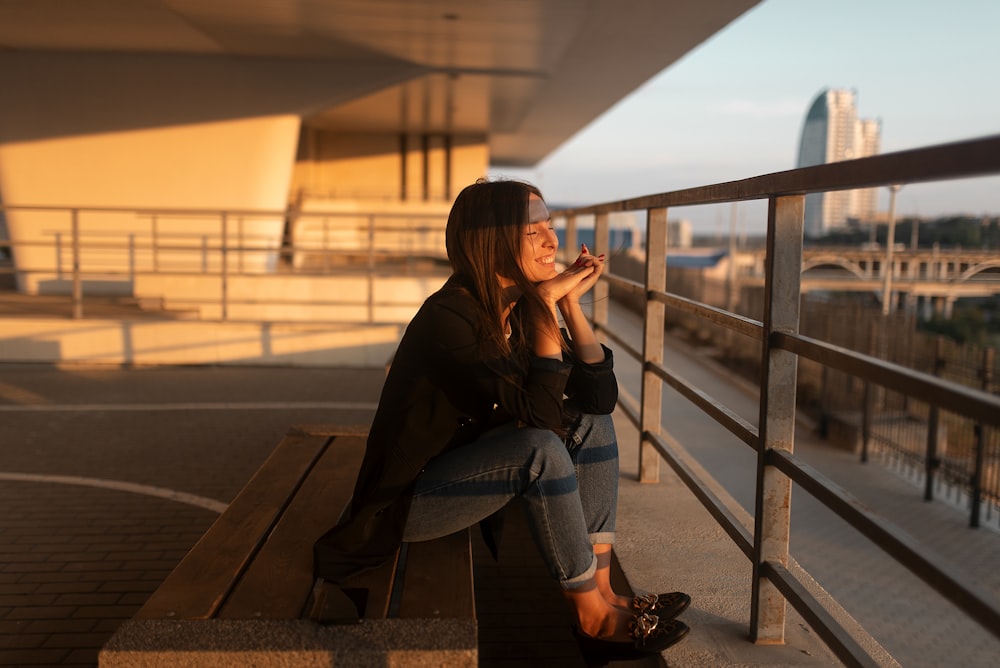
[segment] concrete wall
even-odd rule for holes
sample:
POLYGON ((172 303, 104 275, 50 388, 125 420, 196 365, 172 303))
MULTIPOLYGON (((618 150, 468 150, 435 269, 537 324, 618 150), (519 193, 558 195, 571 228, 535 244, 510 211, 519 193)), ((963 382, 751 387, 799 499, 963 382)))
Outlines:
MULTIPOLYGON (((278 116, 57 138, 0 145, 0 184, 5 202, 57 206, 112 207, 233 207, 278 211, 284 208, 299 124, 296 116, 278 116)), ((11 211, 7 215, 10 238, 19 245, 15 251, 20 289, 31 294, 65 292, 64 274, 71 269, 72 218, 68 211, 11 211), (56 238, 62 238, 61 253, 56 250, 56 238)), ((80 261, 84 272, 127 268, 121 246, 132 232, 141 246, 146 246, 153 235, 151 217, 94 211, 77 216, 82 247, 80 261)), ((159 224, 177 235, 179 226, 217 246, 222 234, 218 216, 186 216, 183 220, 161 216, 159 224)), ((283 216, 248 220, 242 232, 274 250, 280 246, 283 216)), ((277 254, 254 257, 261 266, 272 265, 277 254)), ((121 292, 130 292, 125 279, 108 278, 108 283, 122 283, 121 292)))

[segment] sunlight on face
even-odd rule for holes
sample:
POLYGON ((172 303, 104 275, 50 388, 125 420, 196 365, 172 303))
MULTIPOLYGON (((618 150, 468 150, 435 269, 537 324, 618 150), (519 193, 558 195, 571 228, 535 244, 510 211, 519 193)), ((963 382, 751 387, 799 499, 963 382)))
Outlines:
POLYGON ((551 223, 551 219, 543 201, 537 195, 531 194, 529 198, 529 222, 525 228, 522 240, 519 263, 526 277, 533 282, 540 282, 556 276, 558 272, 555 263, 555 256, 558 245, 558 239, 551 223))

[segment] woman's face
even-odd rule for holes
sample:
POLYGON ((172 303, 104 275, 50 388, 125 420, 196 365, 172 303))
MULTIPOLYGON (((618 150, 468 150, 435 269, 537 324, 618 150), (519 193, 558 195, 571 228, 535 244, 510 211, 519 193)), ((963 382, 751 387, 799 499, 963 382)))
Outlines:
POLYGON ((532 193, 529 198, 529 221, 523 231, 519 264, 526 277, 532 282, 537 283, 554 277, 558 273, 555 263, 555 256, 558 245, 558 239, 552 226, 549 214, 542 199, 532 193))

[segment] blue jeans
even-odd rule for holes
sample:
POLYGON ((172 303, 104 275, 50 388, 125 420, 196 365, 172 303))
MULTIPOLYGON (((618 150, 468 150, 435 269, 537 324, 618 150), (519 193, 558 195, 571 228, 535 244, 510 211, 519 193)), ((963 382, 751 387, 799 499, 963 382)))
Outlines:
POLYGON ((429 540, 469 527, 497 512, 516 496, 525 498, 530 531, 553 577, 566 589, 577 588, 592 578, 597 566, 592 545, 613 542, 617 504, 619 467, 617 441, 610 415, 583 415, 579 426, 566 442, 549 430, 505 424, 488 431, 472 443, 446 452, 431 461, 417 479, 403 539, 409 542, 429 540))

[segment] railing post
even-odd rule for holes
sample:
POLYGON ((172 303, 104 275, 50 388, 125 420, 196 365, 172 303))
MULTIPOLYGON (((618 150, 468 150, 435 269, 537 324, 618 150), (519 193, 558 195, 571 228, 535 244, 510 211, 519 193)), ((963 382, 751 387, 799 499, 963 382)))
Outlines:
POLYGON ((221 319, 225 322, 228 318, 228 216, 227 212, 222 212, 221 219, 220 267, 221 273, 221 319))
MULTIPOLYGON (((876 392, 871 381, 865 379, 863 387, 863 401, 861 425, 862 443, 860 462, 868 463, 871 438, 871 429, 873 414, 875 412, 876 392)), ((872 356, 877 356, 878 324, 871 322, 869 327, 868 354, 872 356)))
POLYGON ((804 211, 804 195, 770 198, 768 214, 764 317, 763 321, 762 364, 754 535, 751 627, 751 640, 763 644, 783 644, 786 602, 779 590, 766 576, 767 563, 777 563, 787 567, 791 506, 791 482, 785 475, 769 464, 769 452, 775 450, 794 451, 795 403, 797 356, 793 353, 772 347, 772 335, 777 332, 798 333, 804 211))
POLYGON ((158 216, 153 213, 151 220, 152 263, 153 273, 159 273, 159 250, 158 227, 158 216))
MULTIPOLYGON (((592 289, 593 300, 592 309, 592 320, 600 326, 607 326, 609 314, 609 286, 606 280, 599 280, 592 289)), ((610 245, 609 214, 601 213, 595 216, 594 248, 591 253, 606 253, 606 260, 605 273, 609 270, 608 260, 610 256, 610 245)))
POLYGON ((646 293, 644 323, 642 387, 640 425, 639 482, 657 482, 659 478, 659 455, 650 441, 649 436, 661 431, 662 391, 662 381, 651 369, 651 364, 663 364, 663 355, 665 324, 664 320, 665 308, 663 303, 651 298, 654 291, 665 292, 667 225, 667 208, 647 210, 646 249, 646 293))
POLYGON ((370 325, 375 322, 375 246, 376 222, 374 214, 368 216, 368 246, 367 269, 367 321, 370 325))
POLYGON ((71 238, 72 258, 72 285, 73 319, 82 319, 83 315, 83 310, 80 248, 79 227, 79 210, 75 208, 71 210, 72 240, 71 238))
MULTIPOLYGON (((924 500, 929 501, 933 500, 933 488, 936 471, 940 464, 938 452, 939 410, 936 404, 930 404, 929 408, 925 466, 925 481, 924 500)), ((944 337, 938 336, 935 340, 935 347, 933 367, 933 374, 939 378, 942 374, 945 366, 944 353, 944 337)))
POLYGON ((893 258, 895 222, 895 204, 896 194, 902 186, 898 184, 889 185, 890 195, 886 246, 885 265, 883 272, 883 287, 882 310, 883 315, 889 315, 895 308, 892 290, 892 286, 894 275, 894 262, 893 258))
MULTIPOLYGON (((971 504, 970 527, 975 528, 980 527, 980 516, 982 497, 982 483, 984 464, 984 454, 987 442, 986 435, 986 426, 978 423, 975 427, 975 455, 974 470, 972 476, 970 498, 971 504)), ((980 372, 981 388, 984 392, 991 392, 993 383, 993 369, 996 351, 992 348, 987 348, 983 350, 982 367, 980 372)))
POLYGON ((564 263, 568 264, 576 258, 579 252, 579 247, 577 233, 576 216, 572 214, 566 217, 565 240, 565 246, 563 250, 563 259, 564 263))
POLYGON ((129 233, 128 238, 128 271, 129 281, 134 293, 136 277, 136 258, 135 233, 129 233))
POLYGON ((55 232, 55 253, 56 275, 58 280, 63 280, 63 272, 62 253, 63 251, 62 232, 55 232))
POLYGON ((244 273, 244 251, 245 247, 244 220, 243 215, 237 218, 237 226, 238 246, 237 250, 238 254, 238 274, 241 275, 244 273))

